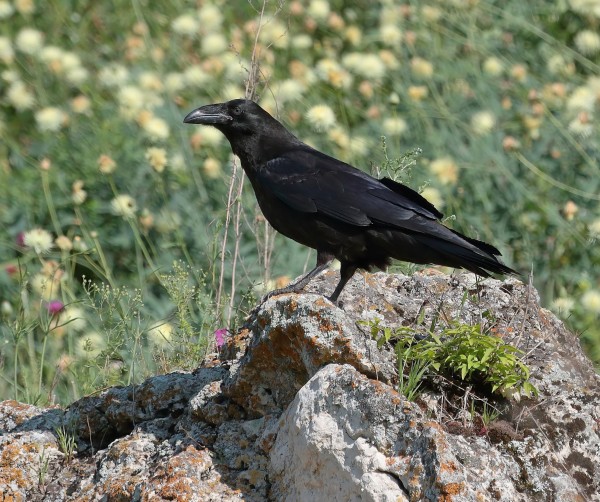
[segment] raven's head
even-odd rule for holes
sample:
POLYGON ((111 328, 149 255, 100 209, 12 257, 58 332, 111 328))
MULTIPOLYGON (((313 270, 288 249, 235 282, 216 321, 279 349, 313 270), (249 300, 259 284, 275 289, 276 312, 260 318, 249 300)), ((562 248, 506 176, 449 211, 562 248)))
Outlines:
POLYGON ((251 100, 239 99, 226 102, 202 106, 189 113, 184 119, 185 123, 208 125, 212 125, 224 133, 230 140, 232 136, 239 135, 245 135, 259 133, 264 130, 266 126, 273 127, 274 123, 280 124, 257 104, 251 100))

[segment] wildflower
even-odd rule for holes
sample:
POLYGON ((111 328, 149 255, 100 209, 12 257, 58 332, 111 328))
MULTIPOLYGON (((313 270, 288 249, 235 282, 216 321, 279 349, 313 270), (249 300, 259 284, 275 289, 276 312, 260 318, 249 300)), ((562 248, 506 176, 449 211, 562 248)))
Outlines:
POLYGON ((498 76, 502 74, 504 68, 501 60, 495 57, 489 57, 484 61, 483 65, 483 69, 486 74, 493 76, 498 76))
POLYGON ((144 132, 153 140, 163 140, 168 138, 170 134, 170 130, 168 124, 162 119, 157 117, 153 117, 143 125, 144 132))
POLYGON ((548 60, 546 64, 549 72, 556 75, 567 76, 572 75, 575 71, 575 66, 572 60, 566 59, 562 54, 556 54, 551 56, 548 60))
POLYGON ((592 56, 600 51, 600 35, 594 31, 590 30, 584 30, 575 35, 574 42, 576 47, 580 53, 586 56, 592 56))
POLYGON ((260 33, 260 41, 266 45, 272 45, 278 48, 283 48, 287 47, 289 41, 287 36, 288 32, 287 26, 278 20, 272 20, 263 26, 260 33))
POLYGON ((591 88, 587 86, 578 86, 567 100, 567 110, 572 113, 577 113, 582 111, 593 112, 594 110, 597 97, 591 88))
POLYGON ((22 28, 16 36, 15 43, 17 49, 26 54, 32 55, 40 51, 43 45, 43 37, 40 31, 30 28, 22 28))
POLYGON ((47 302, 45 306, 49 314, 53 316, 59 314, 64 308, 64 303, 59 300, 52 300, 48 302, 47 302))
POLYGON ((63 235, 60 236, 59 236, 55 239, 55 243, 58 248, 63 251, 71 251, 73 248, 73 244, 71 240, 67 237, 63 235))
POLYGON ((0 307, 0 313, 5 317, 11 316, 13 312, 13 308, 11 304, 6 300, 5 300, 1 302, 0 307))
POLYGON ((2 0, 1 2, 0 0, 0 20, 3 20, 9 18, 14 13, 14 9, 12 5, 7 1, 6 0, 2 0))
POLYGON ((458 168, 456 164, 452 159, 448 157, 437 159, 430 163, 430 169, 437 177, 441 183, 445 185, 449 184, 453 184, 457 182, 458 178, 458 168))
POLYGON ((382 127, 383 131, 386 135, 395 136, 400 136, 409 128, 405 120, 399 117, 391 117, 383 120, 382 127))
POLYGON ((197 34, 199 30, 199 22, 192 16, 188 14, 185 14, 178 17, 172 21, 171 26, 173 31, 179 35, 191 37, 197 34))
POLYGON ((225 328, 220 328, 214 332, 215 341, 216 343, 217 349, 219 349, 226 344, 226 339, 228 335, 228 330, 225 328))
POLYGON ((502 145, 505 151, 514 151, 519 149, 521 145, 520 144, 520 143, 515 137, 511 136, 506 136, 503 140, 502 145))
POLYGON ((437 7, 428 5, 424 5, 421 9, 421 14, 424 20, 429 22, 434 23, 438 22, 441 18, 443 14, 441 10, 437 7))
POLYGON ((304 86, 299 82, 292 79, 288 79, 281 82, 277 90, 277 97, 279 102, 283 103, 300 99, 304 90, 304 86))
POLYGON ((10 40, 8 37, 0 36, 0 59, 3 63, 8 64, 12 63, 14 56, 14 51, 10 40))
POLYGON ((396 24, 390 23, 385 23, 380 29, 380 35, 382 42, 388 46, 392 47, 396 47, 401 44, 403 37, 402 31, 398 28, 396 24))
POLYGON ((198 65, 192 65, 185 69, 183 74, 184 80, 187 84, 198 87, 203 85, 211 80, 211 76, 204 70, 198 65))
POLYGON ((354 52, 344 56, 342 60, 344 66, 354 73, 360 76, 372 79, 380 79, 386 74, 386 68, 381 59, 376 54, 366 54, 354 52))
POLYGON ((179 214, 175 212, 164 209, 159 214, 156 220, 156 229, 161 233, 167 233, 181 226, 181 218, 179 214))
POLYGON ((527 77, 528 72, 527 67, 523 64, 515 64, 511 69, 511 76, 516 80, 519 82, 524 82, 527 77))
POLYGON ((408 95, 412 100, 417 102, 422 100, 428 96, 428 88, 425 86, 410 86, 407 91, 408 95))
POLYGON ((568 2, 571 8, 576 12, 585 16, 593 16, 600 19, 600 2, 597 0, 569 0, 568 2))
POLYGON ((177 94, 185 88, 186 82, 184 75, 181 73, 175 72, 171 72, 166 75, 164 87, 170 94, 177 94))
POLYGON ((14 5, 19 13, 25 15, 32 14, 36 10, 35 4, 33 0, 14 0, 14 5))
POLYGON ((89 73, 87 69, 82 66, 80 66, 67 70, 65 77, 66 81, 74 86, 79 86, 88 79, 89 73))
POLYGON ((432 63, 420 57, 416 57, 411 60, 410 64, 412 73, 417 77, 425 79, 431 78, 434 72, 434 68, 432 63))
POLYGON ((600 314, 600 291, 591 289, 585 292, 581 298, 581 303, 585 310, 595 314, 600 314))
POLYGON ((203 166, 203 171, 208 178, 214 179, 218 178, 221 174, 221 164, 216 158, 209 157, 204 161, 203 166))
POLYGON ((133 218, 137 209, 137 205, 135 200, 130 196, 126 194, 120 194, 115 197, 111 202, 111 206, 114 213, 125 218, 133 218))
POLYGON ((569 221, 573 220, 573 219, 579 210, 578 206, 572 201, 568 201, 563 208, 562 213, 563 211, 563 216, 569 221))
POLYGON ((309 5, 307 9, 307 14, 314 19, 320 22, 326 21, 329 15, 330 11, 330 7, 329 3, 325 0, 312 0, 309 5))
POLYGON ((89 98, 83 95, 78 95, 71 100, 71 108, 75 113, 82 114, 87 114, 90 110, 91 106, 91 102, 89 98))
POLYGON ((220 145, 223 139, 223 135, 215 128, 207 128, 203 129, 198 133, 199 143, 204 146, 216 147, 216 146, 220 145))
POLYGON ((37 254, 43 254, 51 250, 53 246, 53 242, 52 235, 44 229, 36 228, 31 230, 24 233, 23 237, 23 241, 24 245, 30 248, 33 248, 37 254))
POLYGON ((87 323, 85 318, 84 313, 80 308, 74 306, 70 306, 65 308, 61 314, 60 319, 60 323, 69 331, 80 331, 85 328, 87 323))
POLYGON ((345 31, 344 35, 346 39, 352 46, 357 46, 361 43, 362 39, 362 32, 358 26, 353 25, 348 27, 345 31))
POLYGON ((119 89, 117 97, 120 105, 121 113, 127 118, 133 118, 139 111, 143 109, 146 103, 143 92, 137 87, 130 84, 119 89))
POLYGON ((161 322, 156 323, 148 330, 147 334, 149 341, 155 345, 164 347, 169 345, 174 333, 174 328, 172 324, 165 322, 159 321, 161 322))
POLYGON ((67 120, 67 114, 60 109, 55 107, 45 107, 35 113, 35 120, 40 131, 45 132, 58 132, 67 120))
POLYGON ((150 229, 154 226, 154 217, 152 213, 146 208, 144 208, 139 218, 140 223, 144 229, 146 231, 150 229))
POLYGON ((600 239, 600 217, 592 222, 588 225, 588 229, 589 235, 591 239, 600 239))
POLYGON ((572 134, 577 136, 581 139, 585 139, 591 136, 593 132, 593 127, 589 117, 588 113, 584 112, 580 112, 576 118, 571 121, 568 125, 568 129, 572 134))
POLYGON ((94 358, 98 356, 102 351, 106 345, 104 337, 97 332, 93 331, 85 334, 78 339, 77 343, 76 350, 80 355, 85 356, 89 358, 94 358))
POLYGON ((439 190, 431 187, 427 187, 422 190, 420 194, 438 209, 440 209, 444 206, 444 202, 439 191, 439 190))
POLYGON ((308 120, 316 131, 324 131, 332 128, 336 123, 336 118, 332 109, 326 105, 316 105, 309 109, 306 115, 307 120, 308 120))
POLYGON ((493 113, 489 111, 481 111, 474 114, 471 118, 471 126, 473 130, 476 134, 481 136, 489 134, 492 131, 496 124, 496 119, 493 113))
POLYGON ((198 11, 198 18, 201 26, 207 31, 219 31, 221 25, 223 21, 223 15, 221 9, 215 5, 209 3, 205 3, 198 11))
POLYGON ((75 180, 73 184, 71 191, 71 196, 74 205, 79 206, 84 203, 87 198, 87 192, 83 188, 83 180, 75 180))
POLYGON ((562 297, 560 298, 556 298, 552 303, 552 309, 560 314, 564 316, 568 316, 575 305, 574 299, 566 297, 562 297))
POLYGON ((164 86, 161 78, 156 72, 146 71, 141 74, 138 79, 141 88, 146 90, 153 91, 162 91, 164 86))
POLYGON ((209 56, 213 55, 217 55, 223 53, 227 49, 228 45, 227 39, 220 33, 216 32, 217 33, 210 33, 202 37, 201 47, 202 53, 209 56))
POLYGON ((167 154, 165 149, 161 148, 153 147, 149 147, 146 151, 145 157, 148 161, 152 168, 158 173, 162 173, 167 165, 167 154))
POLYGON ((109 174, 115 171, 117 166, 115 161, 108 155, 102 154, 98 159, 97 163, 99 167, 100 172, 104 174, 109 174))
POLYGON ((6 99, 16 110, 21 111, 33 108, 35 100, 33 94, 28 89, 22 81, 18 80, 10 84, 6 94, 6 99))
POLYGON ((126 67, 120 64, 114 63, 103 66, 98 75, 98 81, 107 87, 122 87, 129 78, 129 73, 126 67))
POLYGON ((291 47, 298 50, 303 50, 311 48, 313 44, 313 40, 309 35, 305 34, 301 34, 295 36, 291 38, 291 47))

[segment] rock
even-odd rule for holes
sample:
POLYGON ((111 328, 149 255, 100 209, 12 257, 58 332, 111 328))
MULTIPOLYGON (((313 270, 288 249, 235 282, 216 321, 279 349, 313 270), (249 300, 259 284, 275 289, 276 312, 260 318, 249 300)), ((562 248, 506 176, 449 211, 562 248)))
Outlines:
POLYGON ((276 296, 262 305, 239 332, 230 337, 219 362, 191 373, 177 372, 148 379, 140 385, 108 389, 97 396, 81 399, 64 410, 39 408, 11 401, 0 403, 0 496, 6 500, 89 500, 290 501, 315 500, 570 501, 600 500, 600 380, 576 339, 549 311, 540 308, 536 291, 516 280, 477 280, 471 273, 452 276, 427 271, 410 276, 381 274, 357 274, 342 293, 343 311, 314 292, 332 292, 337 278, 333 272, 320 275, 308 288, 313 293, 276 296), (391 348, 378 349, 363 321, 377 319, 383 326, 443 326, 455 321, 481 325, 486 330, 525 351, 539 397, 495 401, 504 413, 487 424, 479 417, 471 418, 467 406, 448 411, 454 387, 437 379, 415 404, 396 393, 396 360, 391 348), (59 427, 75 438, 78 446, 69 456, 56 432, 59 427))

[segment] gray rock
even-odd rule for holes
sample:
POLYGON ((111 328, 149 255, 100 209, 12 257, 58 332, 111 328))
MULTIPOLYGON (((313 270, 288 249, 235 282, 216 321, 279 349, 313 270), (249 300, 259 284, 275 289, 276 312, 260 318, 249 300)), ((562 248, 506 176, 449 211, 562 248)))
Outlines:
MULTIPOLYGON (((65 410, 54 408, 43 409, 11 401, 0 403, 0 499, 36 501, 85 500, 295 501, 312 500, 574 501, 600 500, 600 379, 574 337, 553 314, 540 307, 536 291, 516 280, 479 280, 471 274, 452 276, 426 271, 412 276, 358 273, 343 290, 341 310, 318 294, 284 295, 268 300, 227 343, 218 362, 190 373, 180 372, 153 377, 136 386, 114 388, 72 404, 65 410), (396 393, 397 374, 394 353, 390 348, 378 349, 363 321, 375 319, 385 326, 416 326, 438 329, 454 322, 475 324, 525 351, 539 398, 497 400, 504 410, 501 418, 486 424, 472 420, 466 407, 448 412, 453 384, 435 380, 415 405, 396 393), (75 433, 78 449, 71 460, 62 451, 55 431, 59 426, 75 433)), ((332 272, 320 275, 309 287, 311 292, 332 292, 337 276, 332 272)))

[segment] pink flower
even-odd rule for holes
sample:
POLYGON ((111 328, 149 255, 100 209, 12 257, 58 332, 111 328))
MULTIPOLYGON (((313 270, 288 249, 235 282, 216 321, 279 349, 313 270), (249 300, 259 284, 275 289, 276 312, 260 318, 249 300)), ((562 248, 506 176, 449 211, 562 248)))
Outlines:
POLYGON ((214 332, 215 342, 216 340, 217 349, 220 349, 226 342, 226 338, 228 334, 228 330, 225 328, 220 328, 214 332))
POLYGON ((46 303, 46 307, 49 313, 53 316, 59 314, 64 308, 64 304, 59 300, 52 300, 46 303))
POLYGON ((21 248, 24 248, 25 246, 24 238, 25 234, 24 232, 20 232, 16 237, 15 242, 16 240, 16 245, 21 248))

